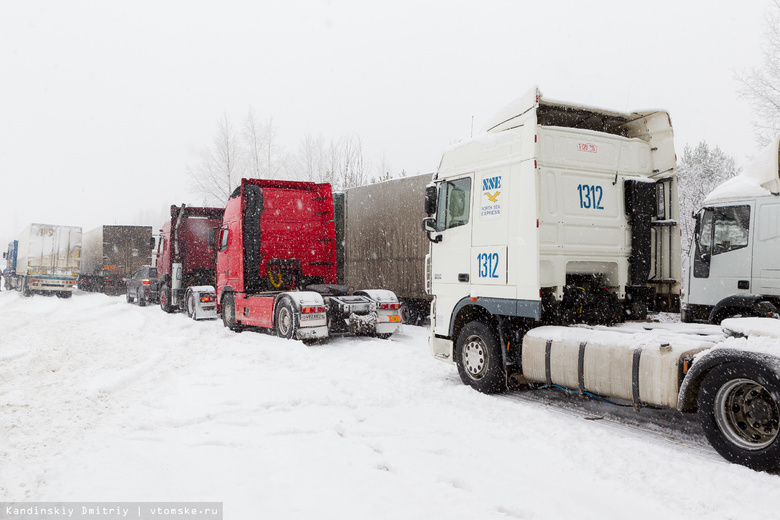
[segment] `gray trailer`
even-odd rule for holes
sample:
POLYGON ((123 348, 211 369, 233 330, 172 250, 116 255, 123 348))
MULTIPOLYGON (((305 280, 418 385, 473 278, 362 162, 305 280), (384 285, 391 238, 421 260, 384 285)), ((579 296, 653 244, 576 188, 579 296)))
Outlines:
POLYGON ((425 293, 424 261, 429 248, 425 235, 419 232, 420 223, 425 216, 423 205, 425 187, 431 180, 431 174, 424 174, 348 189, 342 193, 334 194, 336 213, 336 226, 338 249, 338 282, 351 287, 379 286, 395 293, 402 305, 401 314, 405 323, 419 323, 428 317, 431 297, 425 293))
POLYGON ((152 226, 104 225, 83 234, 78 286, 80 290, 118 294, 123 293, 125 289, 125 279, 129 277, 140 267, 151 263, 151 254, 152 226))

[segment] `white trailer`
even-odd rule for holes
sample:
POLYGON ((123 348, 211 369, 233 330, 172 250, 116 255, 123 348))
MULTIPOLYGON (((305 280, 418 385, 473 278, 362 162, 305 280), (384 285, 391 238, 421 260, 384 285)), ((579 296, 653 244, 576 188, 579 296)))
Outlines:
POLYGON ((517 385, 556 386, 575 392, 623 399, 637 407, 660 406, 698 413, 709 441, 726 459, 759 469, 780 468, 780 359, 771 352, 719 347, 727 337, 715 326, 679 324, 666 328, 626 325, 607 327, 629 319, 643 319, 649 309, 678 310, 681 275, 676 166, 671 121, 666 111, 652 110, 622 113, 544 99, 536 88, 492 118, 483 133, 445 150, 439 169, 426 190, 424 229, 431 243, 426 263, 426 287, 432 293, 430 345, 435 358, 456 364, 462 382, 489 394, 517 385))
POLYGON ((78 227, 40 224, 31 224, 22 231, 18 238, 16 254, 15 272, 8 274, 9 287, 22 291, 23 295, 28 296, 35 292, 53 293, 65 299, 71 296, 78 280, 82 229, 78 227))
POLYGON ((780 178, 780 136, 777 136, 738 176, 724 182, 705 198, 702 209, 695 215, 696 227, 689 255, 688 280, 682 313, 683 322, 706 321, 716 324, 731 316, 777 316, 780 308, 780 178))

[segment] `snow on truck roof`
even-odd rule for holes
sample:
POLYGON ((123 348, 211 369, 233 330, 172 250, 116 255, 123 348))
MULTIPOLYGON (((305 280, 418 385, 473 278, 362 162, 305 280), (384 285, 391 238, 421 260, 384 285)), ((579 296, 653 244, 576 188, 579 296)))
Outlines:
POLYGON ((603 109, 581 104, 575 104, 547 99, 543 97, 538 87, 534 87, 508 104, 491 116, 483 127, 483 132, 498 132, 512 128, 520 121, 514 121, 535 107, 540 109, 540 124, 547 126, 561 126, 572 127, 572 124, 560 124, 562 119, 582 118, 583 129, 603 131, 616 134, 622 134, 621 128, 628 122, 659 112, 668 113, 663 110, 646 110, 630 112, 620 112, 603 109), (588 128, 588 119, 597 119, 597 127, 588 128))
POLYGON ((769 196, 780 193, 780 135, 777 135, 754 159, 740 174, 727 180, 718 186, 703 200, 704 205, 720 201, 769 196))

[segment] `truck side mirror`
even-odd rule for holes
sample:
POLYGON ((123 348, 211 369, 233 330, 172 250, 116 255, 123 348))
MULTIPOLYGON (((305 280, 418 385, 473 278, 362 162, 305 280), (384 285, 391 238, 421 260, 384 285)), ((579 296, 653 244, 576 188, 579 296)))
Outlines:
POLYGON ((4 258, 2 259, 7 259, 7 252, 3 252, 2 257, 4 258))
POLYGON ((213 228, 209 230, 208 237, 208 243, 209 249, 212 253, 216 251, 216 234, 217 228, 213 228))
POLYGON ((436 213, 437 205, 437 188, 435 184, 431 183, 426 186, 425 193, 425 204, 424 209, 426 215, 432 215, 436 213))
POLYGON ((436 221, 435 217, 427 217, 422 219, 422 230, 426 233, 427 237, 431 242, 436 243, 441 242, 442 236, 438 234, 435 238, 431 238, 431 233, 437 232, 435 225, 436 221))
POLYGON ((149 246, 150 250, 154 250, 155 248, 155 238, 153 237, 150 238, 149 246))

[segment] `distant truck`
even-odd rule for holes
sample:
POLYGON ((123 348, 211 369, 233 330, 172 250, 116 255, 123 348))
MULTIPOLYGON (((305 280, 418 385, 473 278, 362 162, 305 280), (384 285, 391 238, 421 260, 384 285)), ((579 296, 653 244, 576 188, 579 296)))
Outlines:
POLYGON ((209 249, 209 236, 211 231, 220 225, 223 213, 223 208, 191 207, 182 204, 181 206, 172 205, 170 209, 171 220, 165 222, 159 233, 155 253, 160 307, 166 312, 184 311, 194 319, 205 319, 218 317, 214 290, 215 282, 215 253, 209 249))
MULTIPOLYGON (((644 317, 649 309, 672 310, 678 302, 681 261, 676 169, 671 120, 664 110, 618 112, 547 99, 536 88, 489 119, 484 132, 445 150, 438 170, 426 192, 423 228, 431 243, 426 268, 426 284, 433 296, 430 347, 435 358, 455 364, 462 382, 488 394, 519 386, 558 388, 573 394, 610 397, 635 407, 660 406, 698 415, 708 441, 726 460, 761 470, 780 469, 780 340, 726 339, 724 332, 750 337, 758 327, 742 327, 743 320, 727 320, 723 332, 713 325, 618 323, 644 317)), ((718 252, 750 248, 746 223, 766 219, 766 232, 754 241, 769 240, 780 233, 780 208, 742 199, 727 210, 713 209, 709 229, 705 212, 699 221, 699 242, 710 248, 710 274, 714 274, 718 252), (718 218, 727 221, 718 233, 718 218)), ((756 264, 743 257, 746 270, 771 281, 772 263, 756 264)), ((740 280, 740 262, 733 263, 735 286, 740 280)), ((771 257, 776 268, 779 249, 774 249, 771 257)))
POLYGON ((150 243, 152 239, 152 226, 143 226, 104 225, 83 234, 78 286, 82 290, 103 292, 107 294, 120 294, 125 292, 126 279, 142 266, 151 263, 150 243))
POLYGON ((387 338, 401 328, 398 300, 391 291, 377 289, 356 291, 349 295, 346 288, 337 284, 337 252, 335 232, 333 199, 330 185, 305 182, 243 179, 227 203, 221 225, 216 231, 212 242, 217 252, 217 278, 216 293, 225 326, 235 331, 250 326, 274 330, 278 336, 310 343, 333 334, 364 334, 387 338))
POLYGON ((401 304, 400 313, 404 323, 417 324, 428 318, 431 298, 425 291, 424 261, 428 250, 428 242, 424 235, 413 231, 425 215, 421 201, 424 197, 426 185, 430 182, 431 174, 425 174, 396 179, 374 184, 346 189, 340 193, 334 193, 339 269, 339 283, 352 287, 378 286, 393 292, 401 304))
POLYGON ((3 272, 6 288, 21 291, 24 296, 29 296, 34 293, 55 294, 61 298, 71 298, 78 276, 82 231, 80 227, 39 224, 31 224, 22 231, 17 239, 9 244, 8 251, 3 255, 7 263, 7 267, 3 272))
POLYGON ((695 232, 689 255, 688 280, 682 312, 682 322, 700 321, 718 324, 725 318, 740 316, 778 316, 780 307, 780 159, 780 136, 778 136, 737 176, 724 182, 705 198, 702 209, 695 215, 695 232))

